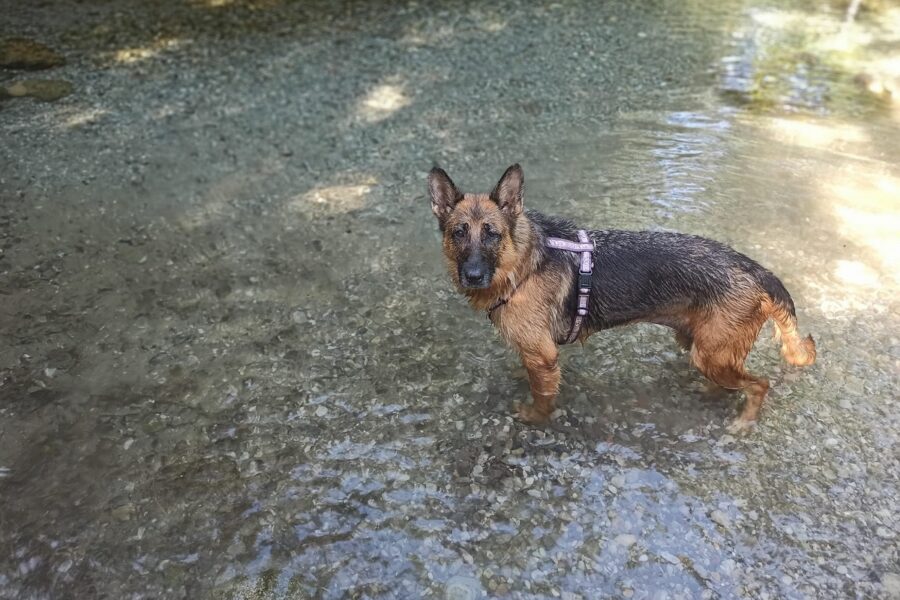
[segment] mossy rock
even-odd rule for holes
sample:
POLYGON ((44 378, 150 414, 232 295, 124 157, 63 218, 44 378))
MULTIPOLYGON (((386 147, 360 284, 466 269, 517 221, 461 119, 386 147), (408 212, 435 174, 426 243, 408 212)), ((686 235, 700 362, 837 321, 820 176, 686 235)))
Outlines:
POLYGON ((11 69, 36 70, 46 69, 66 64, 63 56, 41 43, 25 38, 10 38, 0 43, 0 67, 11 69))
POLYGON ((50 102, 58 100, 72 93, 73 87, 71 83, 63 80, 39 80, 34 79, 30 80, 23 80, 12 83, 4 88, 0 89, 0 100, 15 97, 31 97, 44 102, 50 102))

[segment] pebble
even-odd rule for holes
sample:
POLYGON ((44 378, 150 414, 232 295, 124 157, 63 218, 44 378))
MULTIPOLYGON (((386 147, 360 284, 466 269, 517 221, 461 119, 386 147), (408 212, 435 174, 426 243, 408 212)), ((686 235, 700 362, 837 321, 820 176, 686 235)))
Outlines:
POLYGON ((889 572, 881 576, 881 583, 889 597, 893 600, 900 600, 900 573, 889 572))
POLYGON ((131 503, 127 503, 117 507, 110 512, 111 516, 118 520, 126 521, 130 519, 135 510, 135 506, 131 503))
POLYGON ((445 587, 445 600, 476 600, 484 596, 483 588, 479 582, 473 578, 461 576, 454 576, 449 579, 445 587))
POLYGON ((714 510, 710 512, 709 517, 716 523, 722 527, 726 529, 731 529, 731 524, 730 520, 725 513, 719 510, 714 510))
POLYGON ((854 376, 850 376, 846 378, 844 385, 844 389, 848 392, 855 395, 862 395, 865 393, 864 380, 854 376))
POLYGON ((663 551, 659 553, 659 557, 672 564, 677 565, 681 563, 678 557, 668 552, 663 551))
POLYGON ((637 542, 637 537, 631 534, 619 534, 614 540, 617 545, 629 548, 637 542))

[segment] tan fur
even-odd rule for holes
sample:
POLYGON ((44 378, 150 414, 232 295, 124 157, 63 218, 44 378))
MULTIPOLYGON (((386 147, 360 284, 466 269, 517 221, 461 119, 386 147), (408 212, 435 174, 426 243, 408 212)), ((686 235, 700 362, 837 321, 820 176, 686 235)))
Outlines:
POLYGON ((755 421, 766 395, 769 385, 767 380, 749 374, 744 367, 745 361, 767 316, 759 299, 755 303, 741 299, 727 302, 710 310, 690 315, 688 320, 692 338, 691 357, 692 363, 709 379, 723 388, 730 390, 743 390, 747 399, 739 417, 731 426, 732 431, 745 429, 755 421))
POLYGON ((506 220, 497 205, 486 194, 466 194, 449 217, 445 228, 446 232, 443 241, 444 254, 450 276, 454 283, 467 297, 473 308, 477 310, 486 310, 499 298, 505 298, 534 271, 536 265, 523 261, 522 256, 531 256, 531 229, 526 218, 521 218, 516 221, 516 245, 514 242, 506 220), (467 222, 473 232, 480 231, 480 227, 485 223, 491 223, 501 233, 500 261, 497 265, 490 287, 483 289, 464 289, 460 284, 456 267, 457 255, 449 234, 453 227, 460 222, 467 222))
POLYGON ((536 271, 537 266, 523 257, 531 257, 532 231, 527 218, 521 217, 516 220, 515 242, 504 217, 497 205, 486 194, 467 194, 460 200, 445 226, 444 253, 451 278, 476 310, 486 310, 500 299, 510 298, 508 303, 492 317, 501 334, 518 352, 528 373, 534 404, 520 407, 520 415, 523 419, 536 422, 546 420, 553 410, 561 376, 558 361, 558 350, 555 342, 562 319, 557 310, 571 284, 571 275, 536 271), (486 221, 495 226, 501 234, 499 258, 490 287, 483 289, 466 289, 460 286, 456 265, 457 257, 449 233, 460 222, 468 222, 470 231, 477 232, 486 221))
POLYGON ((533 273, 517 290, 494 320, 502 336, 518 351, 528 372, 533 401, 532 407, 521 406, 518 413, 525 421, 538 422, 546 420, 553 411, 561 377, 558 362, 558 349, 552 332, 555 328, 552 322, 556 313, 555 306, 552 311, 547 299, 555 299, 560 286, 557 277, 533 273))
MULTIPOLYGON (((549 268, 537 269, 531 225, 525 215, 515 219, 515 233, 509 230, 509 220, 495 201, 485 194, 465 194, 446 217, 443 248, 451 278, 475 310, 487 310, 506 299, 501 308, 490 313, 491 320, 508 343, 517 350, 528 373, 533 401, 532 405, 519 407, 519 415, 524 421, 536 423, 546 421, 553 412, 560 382, 557 341, 565 336, 571 323, 559 310, 573 284, 571 271, 560 272, 549 268), (483 289, 464 288, 459 281, 456 252, 450 232, 464 221, 476 239, 487 222, 502 235, 493 277, 488 287, 483 289)), ((691 354, 691 361, 709 380, 727 390, 742 390, 746 397, 745 406, 729 430, 736 431, 752 426, 758 415, 769 387, 769 381, 746 372, 744 363, 764 323, 771 317, 782 341, 782 354, 793 365, 808 365, 814 362, 817 353, 811 336, 801 340, 797 332, 796 318, 783 307, 778 305, 743 272, 734 272, 734 280, 747 279, 735 288, 747 291, 718 301, 714 307, 702 309, 675 308, 639 319, 675 328, 677 342, 691 354)), ((594 332, 584 329, 578 338, 583 342, 594 332)))
POLYGON ((770 301, 765 309, 768 315, 775 323, 776 338, 782 342, 781 353, 790 364, 797 366, 807 366, 814 363, 817 355, 814 340, 810 334, 805 338, 801 338, 798 333, 796 317, 770 301))

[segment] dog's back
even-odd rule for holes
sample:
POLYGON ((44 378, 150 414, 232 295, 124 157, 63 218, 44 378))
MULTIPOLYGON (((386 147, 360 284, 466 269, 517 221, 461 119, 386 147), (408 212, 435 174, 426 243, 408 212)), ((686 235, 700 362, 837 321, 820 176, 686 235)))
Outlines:
POLYGON ((668 232, 601 230, 587 233, 594 246, 589 302, 584 323, 578 308, 580 282, 578 253, 547 242, 549 237, 575 243, 579 233, 573 222, 523 209, 524 176, 519 165, 510 167, 489 195, 461 194, 443 170, 435 169, 428 177, 433 209, 444 234, 444 249, 451 275, 475 308, 484 309, 503 335, 519 350, 529 373, 535 404, 519 410, 524 420, 544 421, 552 411, 559 381, 557 344, 562 340, 585 339, 596 331, 640 321, 665 325, 675 330, 677 342, 691 353, 691 360, 706 377, 726 389, 744 390, 748 401, 733 428, 742 429, 754 422, 770 384, 746 371, 743 364, 766 319, 774 319, 785 358, 794 365, 811 365, 817 355, 813 339, 799 337, 793 300, 779 279, 755 261, 721 243, 696 236, 668 232))

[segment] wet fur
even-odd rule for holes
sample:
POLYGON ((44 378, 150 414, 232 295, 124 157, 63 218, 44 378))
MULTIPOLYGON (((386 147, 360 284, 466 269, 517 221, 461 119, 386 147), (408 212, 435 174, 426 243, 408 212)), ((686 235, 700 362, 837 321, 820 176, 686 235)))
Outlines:
MULTIPOLYGON (((725 389, 744 390, 747 401, 732 430, 744 429, 755 422, 769 386, 767 380, 747 373, 743 364, 765 320, 774 319, 785 359, 793 365, 809 365, 815 361, 816 349, 812 337, 799 337, 793 300, 777 277, 751 259, 718 242, 692 235, 645 231, 597 230, 588 232, 595 245, 594 271, 588 316, 579 338, 582 342, 597 331, 643 321, 672 327, 677 343, 691 354, 692 363, 709 379, 725 389)), ((433 207, 444 235, 444 253, 451 277, 475 309, 486 310, 504 298, 507 302, 490 313, 490 319, 508 342, 519 352, 530 377, 533 405, 520 407, 520 417, 531 422, 545 421, 554 409, 560 378, 557 343, 566 337, 574 315, 576 302, 575 280, 579 255, 546 247, 547 236, 577 240, 577 228, 571 221, 523 210, 524 178, 518 165, 511 167, 491 194, 460 194, 444 172, 436 168, 429 177, 433 207), (457 267, 480 241, 472 235, 462 244, 451 233, 461 227, 481 233, 485 223, 500 232, 499 242, 483 251, 493 273, 489 287, 472 290, 461 285, 457 267), (448 187, 435 193, 435 178, 448 187)))

